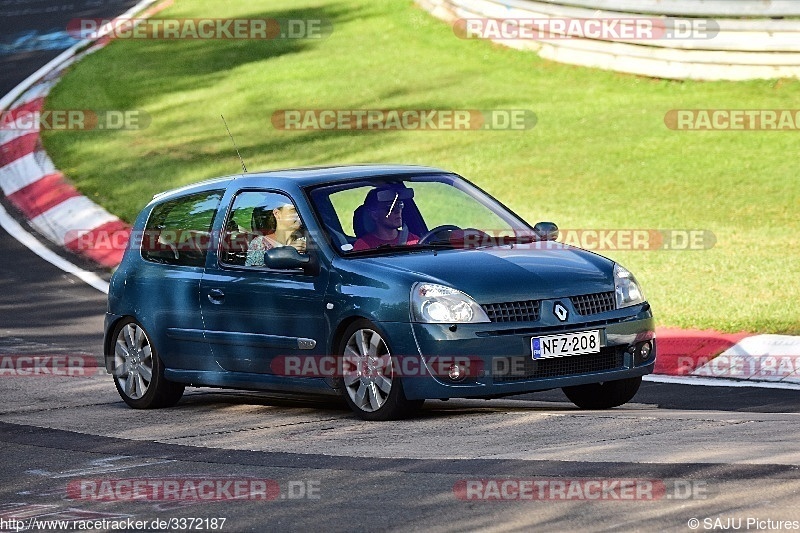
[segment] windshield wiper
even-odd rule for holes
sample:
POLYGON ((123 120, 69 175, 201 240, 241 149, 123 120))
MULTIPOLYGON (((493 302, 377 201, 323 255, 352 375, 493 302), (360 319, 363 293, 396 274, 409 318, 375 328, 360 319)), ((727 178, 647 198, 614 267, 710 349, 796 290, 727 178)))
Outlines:
POLYGON ((447 248, 452 247, 452 243, 441 241, 435 241, 422 244, 383 244, 374 249, 379 250, 396 250, 401 249, 414 250, 447 248))

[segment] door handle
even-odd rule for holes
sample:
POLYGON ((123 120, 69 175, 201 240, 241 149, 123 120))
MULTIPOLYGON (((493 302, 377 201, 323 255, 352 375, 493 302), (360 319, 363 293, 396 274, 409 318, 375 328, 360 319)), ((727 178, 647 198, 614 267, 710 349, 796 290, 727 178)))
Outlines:
POLYGON ((219 304, 223 303, 225 297, 224 292, 220 289, 211 289, 208 294, 208 299, 211 303, 215 304, 219 304))

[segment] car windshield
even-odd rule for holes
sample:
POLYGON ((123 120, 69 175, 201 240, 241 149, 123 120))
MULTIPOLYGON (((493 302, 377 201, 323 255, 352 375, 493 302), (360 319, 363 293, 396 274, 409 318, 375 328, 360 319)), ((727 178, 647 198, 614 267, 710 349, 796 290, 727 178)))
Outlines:
POLYGON ((434 248, 472 248, 512 243, 531 236, 532 231, 529 225, 496 201, 466 181, 454 175, 438 174, 432 175, 370 178, 314 187, 310 192, 310 197, 330 240, 339 251, 347 255, 405 251, 434 248))

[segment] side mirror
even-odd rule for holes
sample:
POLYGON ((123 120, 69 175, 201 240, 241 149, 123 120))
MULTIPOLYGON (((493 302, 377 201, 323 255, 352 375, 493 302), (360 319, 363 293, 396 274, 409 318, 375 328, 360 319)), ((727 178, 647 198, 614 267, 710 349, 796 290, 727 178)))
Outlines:
POLYGON ((301 255, 294 246, 282 246, 270 249, 265 252, 264 259, 265 267, 276 269, 298 269, 307 267, 311 260, 310 255, 306 254, 301 255))
POLYGON ((556 224, 552 222, 538 222, 534 227, 534 232, 539 239, 545 241, 556 241, 559 235, 559 230, 556 224))

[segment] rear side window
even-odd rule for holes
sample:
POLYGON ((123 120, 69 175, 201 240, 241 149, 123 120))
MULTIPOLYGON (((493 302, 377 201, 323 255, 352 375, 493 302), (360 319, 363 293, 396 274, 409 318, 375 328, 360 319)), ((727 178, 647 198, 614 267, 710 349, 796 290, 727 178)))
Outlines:
POLYGON ((165 202, 154 207, 147 222, 141 248, 142 257, 149 261, 171 265, 204 267, 211 240, 211 227, 224 191, 206 191, 165 202))

